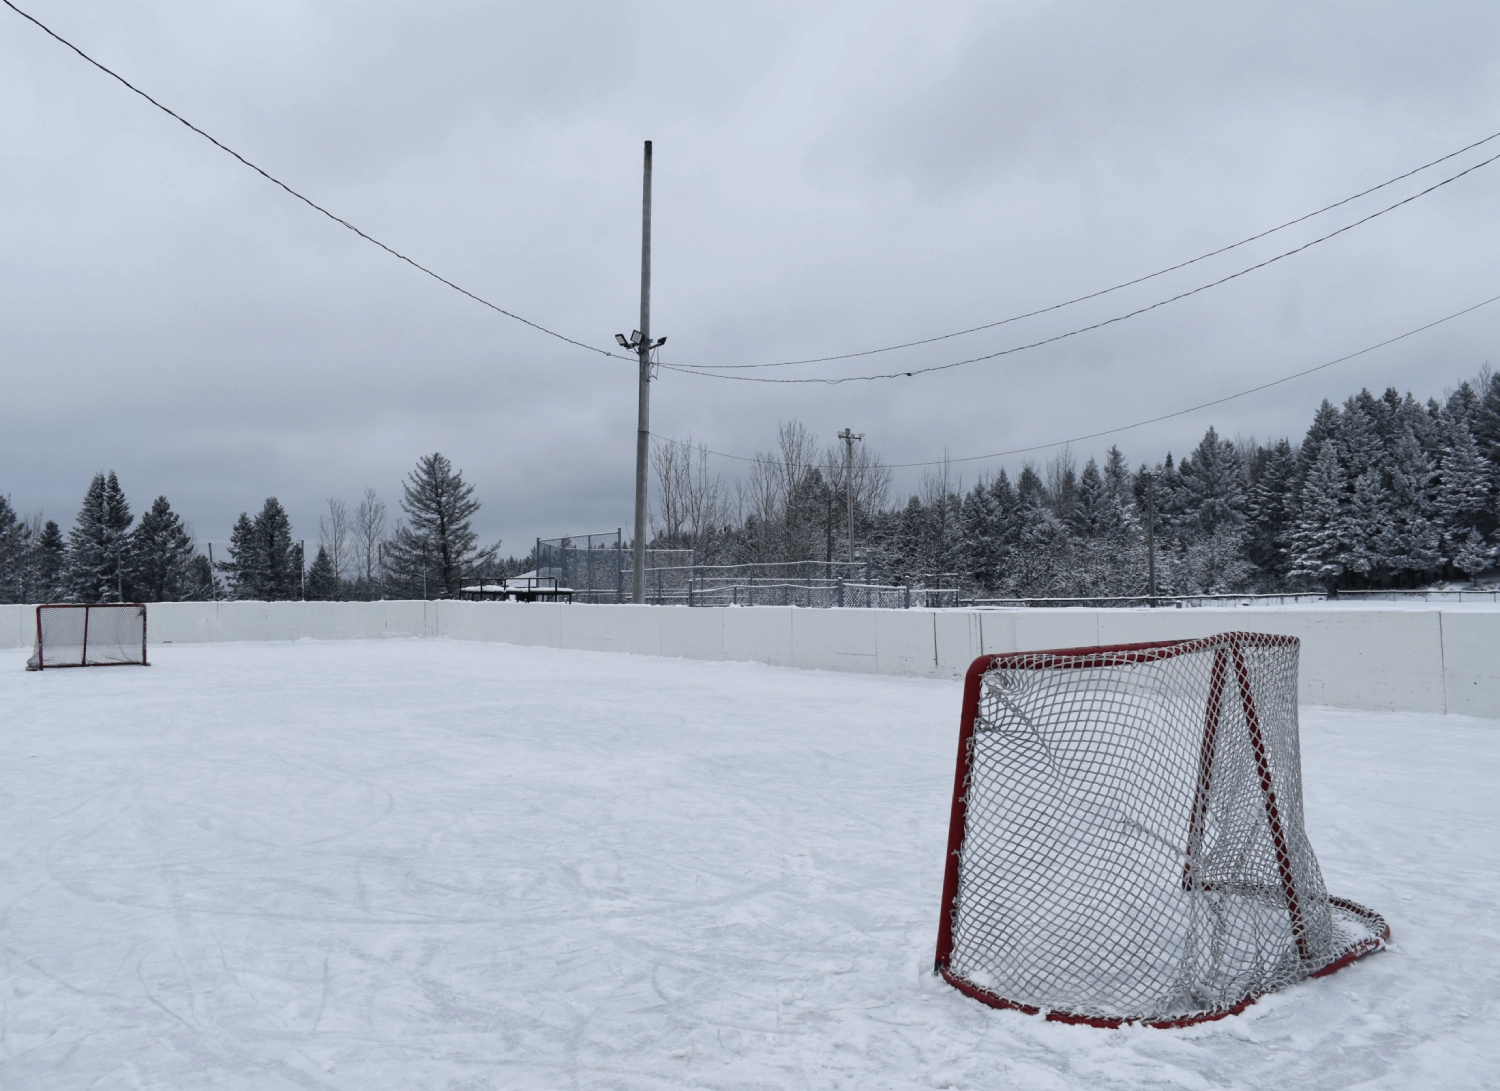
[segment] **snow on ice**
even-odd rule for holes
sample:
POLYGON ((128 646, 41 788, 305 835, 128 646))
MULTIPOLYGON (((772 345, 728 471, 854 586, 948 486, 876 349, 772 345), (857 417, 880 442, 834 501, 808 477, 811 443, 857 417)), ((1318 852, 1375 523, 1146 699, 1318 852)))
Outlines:
POLYGON ((1461 1088, 1493 1086, 1500 1053, 1496 1016, 1500 723, 1455 717, 1302 710, 1308 829, 1332 892, 1369 904, 1392 922, 1394 949, 1263 1000, 1242 1016, 1184 1030, 1076 1028, 979 1006, 931 975, 958 716, 959 683, 431 640, 178 646, 153 648, 153 667, 23 673, 24 652, 0 664, 7 758, 1 765, 0 1086, 9 1090, 95 1088, 781 1088, 1461 1088))

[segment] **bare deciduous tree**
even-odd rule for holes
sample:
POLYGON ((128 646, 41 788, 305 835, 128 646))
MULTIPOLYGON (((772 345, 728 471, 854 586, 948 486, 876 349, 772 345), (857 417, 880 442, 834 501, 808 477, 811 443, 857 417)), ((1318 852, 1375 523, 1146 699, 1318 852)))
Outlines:
POLYGON ((710 473, 707 448, 694 445, 690 437, 685 441, 662 441, 652 451, 652 461, 657 480, 658 507, 655 516, 655 533, 666 548, 690 547, 702 552, 729 517, 724 487, 720 476, 710 473))
POLYGON ((331 498, 327 501, 328 512, 319 518, 319 545, 326 552, 336 580, 340 585, 344 581, 351 562, 351 529, 347 506, 341 499, 331 498))
POLYGON ((374 585, 379 575, 380 557, 380 548, 386 537, 387 516, 386 507, 373 488, 366 488, 362 499, 356 508, 353 528, 355 560, 367 588, 374 585))

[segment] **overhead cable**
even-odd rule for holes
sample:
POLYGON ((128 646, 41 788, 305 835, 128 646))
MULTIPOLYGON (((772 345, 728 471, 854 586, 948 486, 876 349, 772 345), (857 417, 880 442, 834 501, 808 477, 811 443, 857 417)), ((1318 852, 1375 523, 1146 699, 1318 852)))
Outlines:
MULTIPOLYGON (((985 454, 920 462, 886 464, 890 469, 927 467, 984 460, 1030 453, 1117 434, 1189 414, 1272 388, 1343 363, 1424 332, 1499 301, 1500 295, 1495 295, 1478 303, 1382 341, 1320 364, 1241 391, 1136 422, 1045 443, 985 454)), ((736 455, 652 434, 662 442, 738 461, 768 463, 766 458, 736 455)))
POLYGON ((777 378, 724 374, 702 366, 660 363, 660 367, 685 374, 731 381, 785 384, 812 384, 835 385, 856 381, 872 381, 912 377, 956 368, 1003 357, 1048 345, 1121 322, 1211 289, 1282 260, 1349 231, 1449 184, 1499 159, 1497 154, 1401 200, 1327 234, 1213 281, 1119 315, 1035 341, 954 362, 892 372, 830 378, 777 378))
POLYGON ((1497 132, 1340 200, 1245 238, 1159 270, 1098 290, 1060 302, 989 323, 935 336, 861 351, 821 357, 742 365, 690 365, 706 370, 731 370, 794 366, 843 360, 879 354, 930 344, 995 328, 1045 314, 1118 291, 1182 269, 1254 242, 1355 201, 1490 142, 1500 137, 1497 132))
POLYGON ((17 6, 10 0, 0 0, 5 5, 80 57, 192 131, 301 202, 370 243, 446 286, 492 310, 547 335, 567 343, 607 357, 622 358, 611 352, 572 338, 508 310, 451 281, 428 267, 383 242, 304 195, 160 102, 17 6))

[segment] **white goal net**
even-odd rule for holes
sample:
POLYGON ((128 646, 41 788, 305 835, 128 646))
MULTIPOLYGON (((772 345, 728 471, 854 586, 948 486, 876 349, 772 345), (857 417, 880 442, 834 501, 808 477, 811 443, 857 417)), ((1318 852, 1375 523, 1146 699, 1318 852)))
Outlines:
POLYGON ((94 666, 133 664, 146 666, 146 607, 140 604, 58 604, 38 606, 36 610, 36 636, 33 654, 27 664, 29 671, 63 667, 94 666))
POLYGON ((1181 1025, 1234 1013, 1268 991, 1338 968, 1382 946, 1390 933, 1382 917, 1353 903, 1330 897, 1304 830, 1297 711, 1297 639, 1290 637, 1233 632, 1198 640, 991 656, 975 661, 967 680, 936 967, 949 982, 976 999, 1065 1021, 1181 1025))

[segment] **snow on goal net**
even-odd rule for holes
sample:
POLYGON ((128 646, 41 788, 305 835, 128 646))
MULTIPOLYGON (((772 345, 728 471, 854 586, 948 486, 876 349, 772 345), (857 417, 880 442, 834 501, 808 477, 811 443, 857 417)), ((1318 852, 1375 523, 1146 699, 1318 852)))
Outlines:
POLYGON ((1383 946, 1390 934, 1384 919, 1368 909, 1329 895, 1304 830, 1297 712, 1297 638, 1249 633, 1229 633, 1197 640, 985 656, 971 665, 966 682, 936 968, 951 985, 984 1002, 1073 1023, 1183 1025, 1239 1012, 1260 995, 1308 977, 1329 973, 1383 946))
POLYGON ((40 605, 36 609, 36 637, 33 655, 26 666, 30 671, 50 668, 131 664, 146 665, 146 606, 141 604, 40 605))

